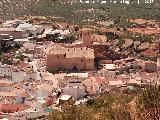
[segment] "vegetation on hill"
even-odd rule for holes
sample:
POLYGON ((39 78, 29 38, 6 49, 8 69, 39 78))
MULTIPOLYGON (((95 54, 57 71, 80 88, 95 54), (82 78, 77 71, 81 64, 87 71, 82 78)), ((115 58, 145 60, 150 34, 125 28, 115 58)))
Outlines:
POLYGON ((62 107, 62 112, 56 110, 49 116, 49 120, 136 120, 159 120, 160 111, 160 87, 156 86, 149 86, 145 89, 141 89, 141 88, 137 86, 136 89, 131 89, 133 90, 127 89, 120 91, 122 92, 117 91, 111 92, 113 93, 108 93, 100 97, 93 99, 91 99, 85 104, 78 106, 73 105, 69 104, 64 104, 62 107))
POLYGON ((87 4, 86 3, 66 4, 60 3, 59 1, 53 0, 14 0, 15 1, 9 0, 1 0, 0 3, 0 18, 3 19, 11 19, 22 16, 27 15, 33 15, 38 16, 36 15, 45 16, 57 16, 61 18, 60 20, 70 23, 81 24, 86 23, 87 20, 95 22, 99 20, 115 20, 115 18, 119 18, 118 22, 122 25, 126 25, 127 21, 127 19, 132 18, 140 18, 151 19, 155 19, 159 20, 160 18, 160 11, 159 13, 160 7, 156 4, 142 4, 138 5, 133 2, 129 5, 125 4, 114 4, 110 3, 104 4, 95 3, 87 4), (89 9, 93 9, 95 10, 89 12, 79 11, 77 10, 86 10, 89 9))

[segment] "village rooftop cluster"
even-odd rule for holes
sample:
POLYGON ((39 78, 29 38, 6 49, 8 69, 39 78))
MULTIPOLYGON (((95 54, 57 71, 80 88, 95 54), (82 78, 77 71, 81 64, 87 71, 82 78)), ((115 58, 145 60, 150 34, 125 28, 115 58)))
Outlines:
POLYGON ((61 110, 61 105, 68 101, 73 100, 75 105, 83 104, 89 99, 111 91, 116 88, 125 89, 125 88, 134 89, 135 84, 142 87, 149 84, 160 84, 160 74, 159 70, 160 66, 160 48, 159 43, 156 38, 160 33, 159 23, 152 20, 147 21, 142 19, 130 20, 133 24, 125 30, 121 28, 99 28, 100 34, 96 34, 94 26, 85 26, 81 27, 74 25, 69 25, 65 23, 50 23, 42 18, 35 17, 29 20, 17 20, 7 21, 1 24, 0 33, 0 40, 2 54, 0 66, 0 118, 12 120, 24 120, 34 118, 45 115, 47 115, 55 109, 61 110), (129 39, 125 39, 122 43, 118 41, 117 37, 124 34, 126 31, 135 34, 150 35, 156 40, 148 42, 129 39), (141 59, 142 56, 153 60, 149 60, 141 59), (110 40, 107 36, 108 35, 115 39, 110 40), (141 54, 141 57, 137 56, 141 54))

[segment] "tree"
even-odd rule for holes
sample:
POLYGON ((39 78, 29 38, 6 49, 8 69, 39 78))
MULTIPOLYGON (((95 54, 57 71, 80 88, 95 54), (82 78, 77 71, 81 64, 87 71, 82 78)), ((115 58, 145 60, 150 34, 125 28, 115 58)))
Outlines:
POLYGON ((139 118, 143 120, 150 119, 155 120, 159 120, 160 116, 160 109, 159 111, 160 105, 160 87, 156 85, 155 86, 151 85, 149 86, 138 96, 137 107, 139 118))
POLYGON ((71 105, 73 106, 67 105, 66 105, 64 109, 62 110, 64 111, 60 111, 56 110, 51 114, 50 113, 49 120, 95 120, 93 116, 91 115, 95 115, 91 113, 93 113, 93 110, 90 109, 85 106, 81 105, 83 106, 79 106, 71 105))
POLYGON ((49 120, 132 120, 130 112, 130 109, 126 103, 126 105, 124 104, 126 100, 125 100, 127 96, 125 97, 121 97, 116 95, 118 94, 110 93, 112 94, 107 94, 102 96, 98 98, 88 100, 86 104, 77 106, 68 104, 66 104, 63 107, 62 111, 55 111, 49 116, 49 120))

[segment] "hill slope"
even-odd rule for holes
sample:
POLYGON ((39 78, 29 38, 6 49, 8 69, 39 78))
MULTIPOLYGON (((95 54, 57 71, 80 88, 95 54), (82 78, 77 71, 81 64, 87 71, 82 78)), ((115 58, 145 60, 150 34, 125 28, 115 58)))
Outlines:
POLYGON ((88 20, 92 20, 104 18, 114 18, 121 17, 123 21, 129 18, 136 18, 155 19, 160 20, 160 6, 156 5, 144 4, 139 5, 133 4, 129 5, 123 4, 110 4, 112 3, 104 4, 97 4, 99 3, 91 4, 83 4, 79 3, 75 4, 62 4, 57 1, 63 1, 61 0, 0 0, 0 18, 3 19, 11 19, 22 16, 27 15, 52 16, 56 16, 61 17, 63 21, 68 22, 80 23, 81 22, 88 19, 88 20), (90 12, 77 12, 77 10, 85 10, 89 9, 93 9, 96 11, 90 12))
POLYGON ((38 1, 36 0, 0 0, 0 18, 4 19, 8 19, 13 18, 17 16, 20 16, 31 12, 34 7, 38 5, 38 1))

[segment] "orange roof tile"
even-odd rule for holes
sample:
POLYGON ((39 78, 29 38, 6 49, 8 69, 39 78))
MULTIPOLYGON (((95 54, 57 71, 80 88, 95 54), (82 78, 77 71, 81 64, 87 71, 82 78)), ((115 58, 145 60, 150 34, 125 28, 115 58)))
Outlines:
POLYGON ((19 64, 19 68, 22 69, 26 68, 28 65, 28 63, 23 63, 25 62, 19 64))
POLYGON ((53 45, 45 51, 47 52, 45 53, 50 54, 55 54, 59 55, 57 54, 62 54, 66 55, 66 58, 72 58, 77 57, 75 58, 81 57, 90 58, 94 58, 94 50, 90 48, 84 47, 72 48, 65 46, 65 47, 60 44, 55 44, 53 45))
POLYGON ((22 111, 28 109, 28 106, 24 104, 0 104, 1 108, 0 106, 0 111, 3 112, 4 110, 7 111, 13 112, 22 111))
POLYGON ((103 79, 98 77, 97 76, 96 81, 98 84, 108 84, 109 80, 108 80, 104 78, 103 79))

